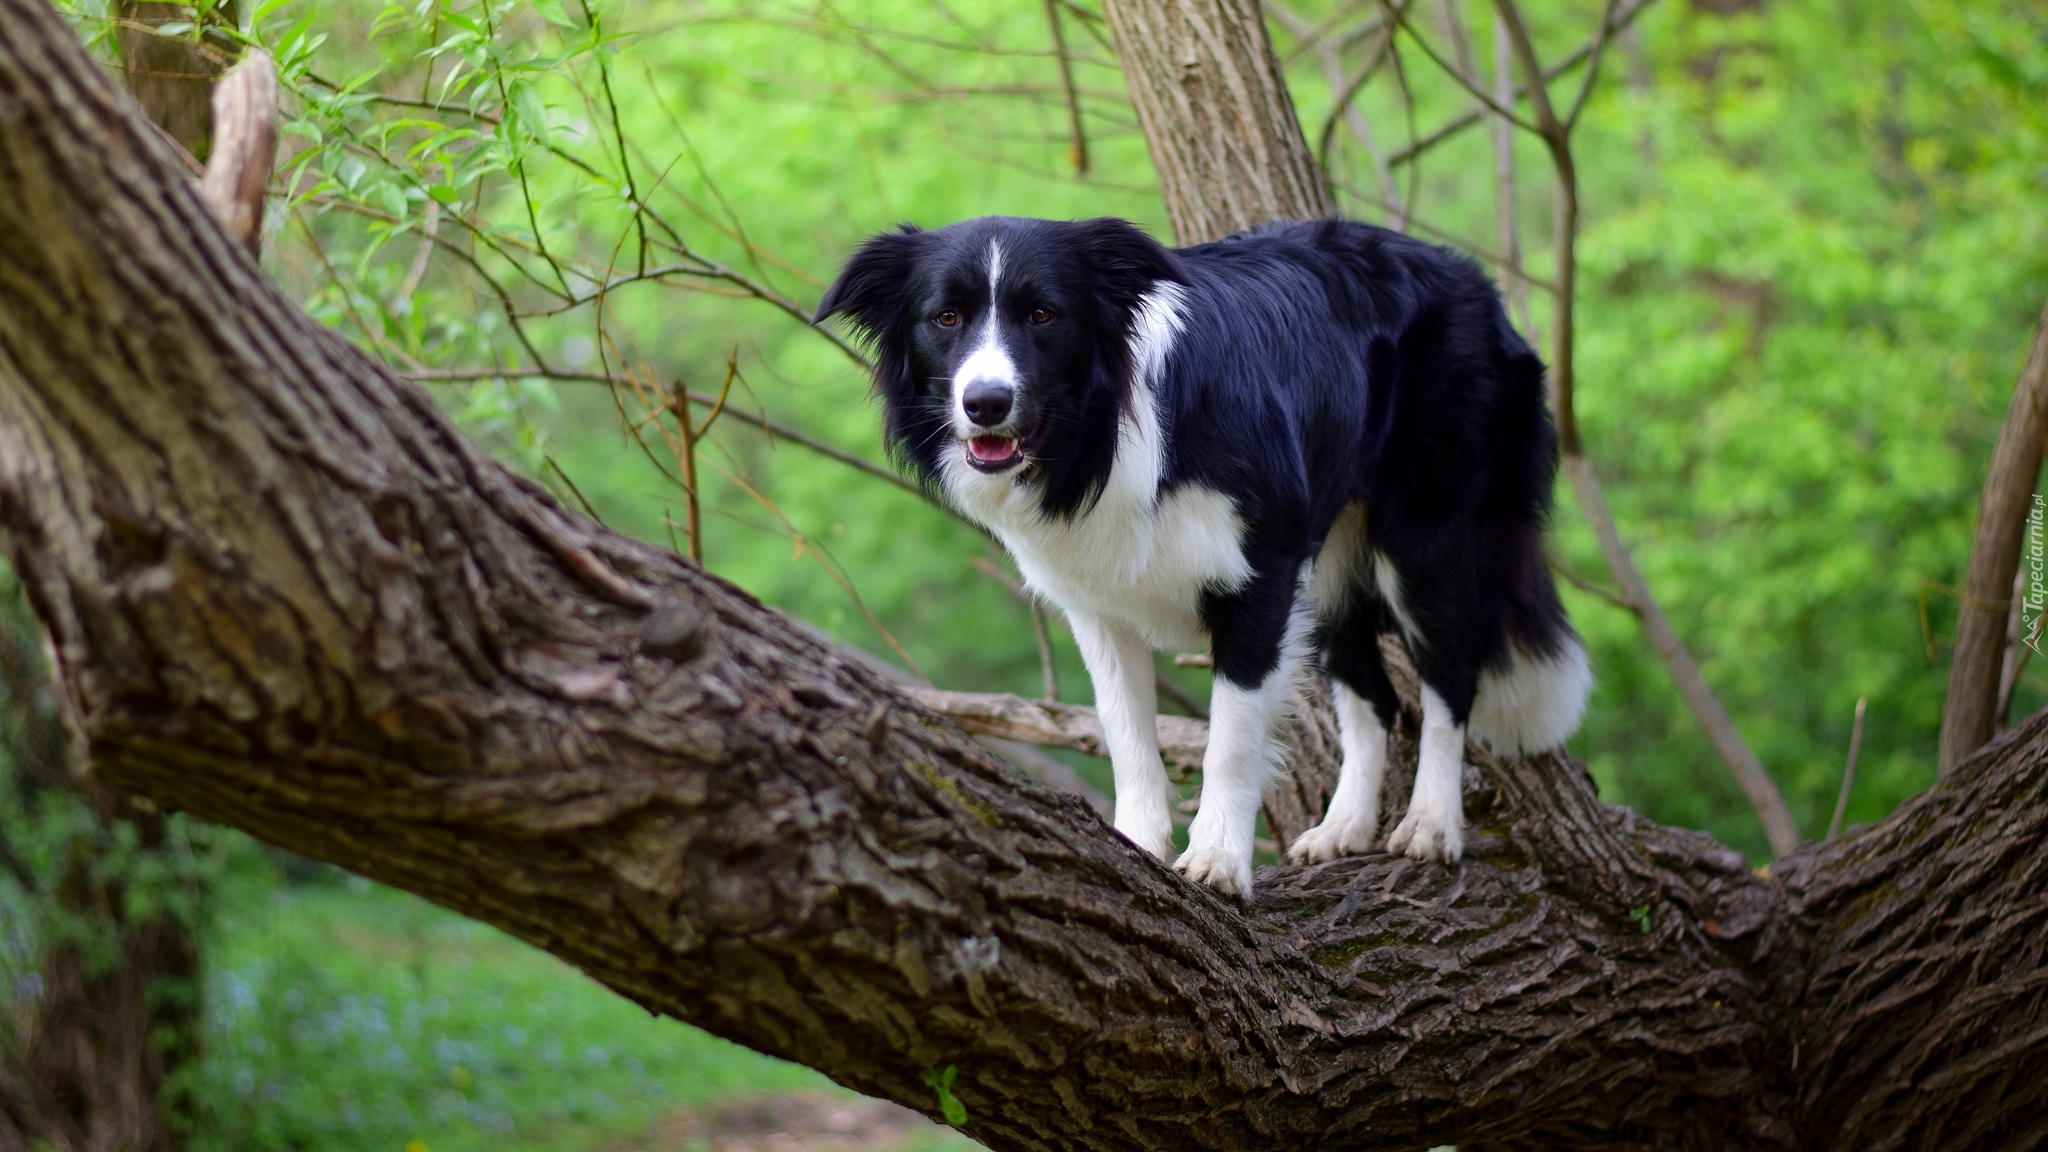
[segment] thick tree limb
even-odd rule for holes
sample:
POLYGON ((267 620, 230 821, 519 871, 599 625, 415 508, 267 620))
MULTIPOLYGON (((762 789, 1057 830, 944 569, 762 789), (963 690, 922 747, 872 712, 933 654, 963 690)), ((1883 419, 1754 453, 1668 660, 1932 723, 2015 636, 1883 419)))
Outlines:
POLYGON ((2048 308, 2044 310, 1994 448, 1983 491, 1960 610, 1940 736, 1940 769, 1945 773, 1989 740, 1999 719, 2000 673, 2005 656, 2007 624, 2022 547, 2022 540, 2041 466, 2044 440, 2048 438, 2048 308))
POLYGON ((1467 859, 1451 870, 1375 853, 1314 868, 1265 868, 1249 910, 1187 882, 1117 837, 1081 803, 1020 777, 881 678, 688 562, 569 514, 466 442, 427 398, 280 299, 49 10, 35 0, 0 0, 0 358, 0 532, 51 638, 66 709, 100 779, 427 896, 551 950, 640 1004, 935 1114, 925 1076, 952 1066, 968 1134, 998 1149, 1551 1147, 2030 1147, 2039 1141, 2048 899, 2048 719, 2023 724, 1890 820, 1754 876, 1729 849, 1599 804, 1582 769, 1564 759, 1474 761, 1467 859))

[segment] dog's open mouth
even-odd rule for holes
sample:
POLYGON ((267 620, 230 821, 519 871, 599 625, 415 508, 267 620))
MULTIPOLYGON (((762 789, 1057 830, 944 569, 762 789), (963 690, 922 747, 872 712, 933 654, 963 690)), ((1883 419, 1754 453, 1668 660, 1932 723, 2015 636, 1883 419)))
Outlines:
POLYGON ((968 442, 968 459, 976 468, 988 472, 998 472, 1022 462, 1023 457, 1018 440, 1012 437, 992 435, 973 436, 968 442))

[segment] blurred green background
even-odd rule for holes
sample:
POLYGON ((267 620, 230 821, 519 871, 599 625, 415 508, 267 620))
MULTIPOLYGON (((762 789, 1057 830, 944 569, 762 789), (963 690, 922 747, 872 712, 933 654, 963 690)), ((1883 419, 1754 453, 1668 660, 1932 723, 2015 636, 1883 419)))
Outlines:
MULTIPOLYGON (((267 0, 240 10, 241 34, 278 56, 290 120, 266 234, 266 267, 314 313, 402 372, 465 375, 432 387, 500 455, 621 530, 687 547, 673 388, 714 395, 862 458, 884 463, 861 369, 802 320, 853 244, 898 220, 933 226, 981 214, 1129 217, 1165 238, 1164 212, 1095 0, 638 0, 517 3, 267 0), (1080 167, 1052 35, 1055 18, 1071 61, 1088 165, 1080 167)), ((1831 812, 1857 698, 1870 706, 1850 823, 1875 820, 1931 781, 1954 605, 1985 462, 2048 284, 2048 7, 1986 0, 1655 0, 1608 49, 1575 138, 1582 203, 1579 412, 1586 442, 1639 566, 1810 837, 1831 812)), ((833 1091, 817 1077, 640 1013, 549 958, 406 897, 181 821, 169 890, 204 893, 178 914, 202 942, 202 1061, 180 1072, 197 1147, 232 1149, 617 1149, 710 1139, 663 1121, 736 1095, 833 1091)), ((758 597, 951 689, 1040 693, 1040 667, 1028 610, 995 575, 1005 564, 984 538, 905 491, 726 415, 697 444, 705 564, 758 597)), ((1353 217, 1388 224, 1390 190, 1414 230, 1499 262, 1494 144, 1480 126, 1388 167, 1384 164, 1472 104, 1406 36, 1355 102, 1380 161, 1331 102, 1366 60, 1379 6, 1305 0, 1270 9, 1299 113, 1353 217)), ((1567 587, 1600 680, 1588 722, 1572 743, 1608 798, 1767 857, 1757 822, 1626 613, 1567 587)), ((38 907, 34 886, 0 878, 0 988, 32 997, 39 950, 77 919, 38 907)), ((64 799, 0 788, 0 832, 48 876, 92 819, 64 799)), ((1548 276, 1553 186, 1540 144, 1516 141, 1513 212, 1531 280, 1548 276)), ((1442 51, 1464 39, 1483 74, 1493 65, 1491 6, 1415 0, 1410 24, 1442 51)), ((1564 59, 1601 18, 1588 0, 1530 0, 1527 9, 1545 59, 1564 59)), ((1599 586, 1610 581, 1567 492, 1553 542, 1559 565, 1599 586)), ((66 0, 80 34, 114 59, 102 0, 66 0)), ((1065 699, 1087 702, 1086 675, 1056 620, 1052 632, 1065 699)), ((1544 334, 1552 313, 1539 285, 1517 317, 1544 334)), ((2048 680, 2028 674, 2014 714, 2048 701, 2048 680)), ((896 1144, 953 1140, 934 1130, 876 1137, 896 1144)), ((1201 696, 1202 673, 1161 668, 1201 696)))

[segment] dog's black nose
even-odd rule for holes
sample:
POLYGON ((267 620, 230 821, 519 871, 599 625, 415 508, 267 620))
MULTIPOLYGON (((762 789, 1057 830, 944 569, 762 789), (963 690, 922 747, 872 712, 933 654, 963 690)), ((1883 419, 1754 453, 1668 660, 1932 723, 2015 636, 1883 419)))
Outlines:
POLYGON ((962 405, 966 414, 975 424, 985 427, 996 427, 1007 419, 1012 409, 1014 390, 1007 384, 995 381, 979 380, 968 384, 962 398, 962 405))

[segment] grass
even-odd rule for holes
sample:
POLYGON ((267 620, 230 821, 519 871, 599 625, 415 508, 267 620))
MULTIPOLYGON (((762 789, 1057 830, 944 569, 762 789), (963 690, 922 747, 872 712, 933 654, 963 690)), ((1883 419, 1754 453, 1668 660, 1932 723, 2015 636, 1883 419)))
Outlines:
MULTIPOLYGON (((203 1126, 192 1145, 201 1152, 257 1150, 432 1152, 572 1152, 634 1145, 664 1117, 733 1097, 801 1092, 846 1094, 815 1072, 748 1051, 673 1020, 654 1018, 547 954, 417 899, 361 880, 324 874, 321 882, 279 886, 230 901, 211 945, 206 1053, 193 1086, 203 1104, 203 1126)), ((974 1146, 943 1130, 914 1135, 906 1147, 957 1152, 974 1146)))

